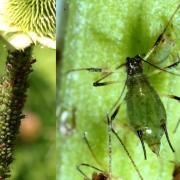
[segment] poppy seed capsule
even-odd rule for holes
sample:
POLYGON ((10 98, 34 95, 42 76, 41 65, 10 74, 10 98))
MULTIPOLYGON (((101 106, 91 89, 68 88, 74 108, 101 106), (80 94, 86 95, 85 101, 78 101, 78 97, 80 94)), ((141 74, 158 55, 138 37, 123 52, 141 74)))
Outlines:
MULTIPOLYGON (((7 0, 6 5, 6 17, 7 22, 18 27, 18 28, 24 32, 34 32, 41 36, 47 36, 53 38, 56 31, 55 26, 56 28, 55 21, 55 14, 56 16, 55 7, 55 0, 48 1, 36 0, 31 0, 27 1, 21 0, 7 0)), ((10 54, 9 57, 11 56, 10 54)))

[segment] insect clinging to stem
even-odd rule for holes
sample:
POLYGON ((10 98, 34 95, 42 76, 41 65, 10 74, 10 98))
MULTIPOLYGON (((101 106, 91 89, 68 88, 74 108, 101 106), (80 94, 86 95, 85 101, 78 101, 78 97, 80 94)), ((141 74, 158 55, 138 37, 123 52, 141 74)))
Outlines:
MULTIPOLYGON (((118 178, 112 175, 112 132, 114 135, 117 139, 123 148, 132 164, 134 168, 138 175, 139 179, 143 180, 143 178, 140 172, 126 147, 125 146, 123 142, 117 133, 112 126, 112 121, 110 121, 110 119, 108 115, 107 116, 108 134, 108 163, 109 161, 108 168, 108 172, 102 170, 92 165, 86 163, 82 163, 77 166, 77 170, 84 176, 84 180, 110 180, 118 178), (82 166, 87 167, 88 167, 97 171, 92 173, 92 177, 90 178, 83 172, 81 168, 82 166)), ((86 136, 86 133, 84 133, 84 140, 92 156, 95 160, 97 164, 101 167, 102 167, 102 164, 96 156, 93 150, 92 149, 90 144, 86 136)))
MULTIPOLYGON (((132 128, 135 133, 139 138, 142 145, 143 150, 144 154, 144 158, 147 159, 146 151, 144 142, 146 142, 151 150, 156 154, 159 155, 161 140, 164 133, 172 152, 176 152, 175 151, 170 141, 166 125, 167 120, 165 108, 158 94, 154 88, 150 83, 147 76, 143 73, 143 63, 146 63, 150 66, 162 72, 168 73, 176 76, 180 76, 180 74, 175 73, 168 70, 178 65, 180 62, 179 56, 178 61, 174 63, 162 68, 148 61, 149 57, 155 52, 159 45, 163 40, 164 35, 168 28, 173 18, 180 8, 180 3, 171 16, 163 30, 157 38, 153 45, 144 56, 137 55, 134 57, 127 57, 125 63, 121 64, 111 71, 106 69, 90 67, 91 68, 83 68, 71 70, 68 72, 75 71, 79 71, 83 70, 91 72, 105 72, 105 74, 99 79, 93 83, 93 86, 97 87, 109 85, 118 82, 116 81, 102 81, 121 68, 126 66, 126 71, 127 75, 124 87, 119 97, 111 109, 109 115, 111 121, 113 121, 118 113, 122 102, 122 97, 127 87, 127 92, 124 99, 126 103, 128 119, 129 119, 129 124, 132 128)), ((168 95, 167 97, 180 101, 180 97, 173 95, 168 95)))

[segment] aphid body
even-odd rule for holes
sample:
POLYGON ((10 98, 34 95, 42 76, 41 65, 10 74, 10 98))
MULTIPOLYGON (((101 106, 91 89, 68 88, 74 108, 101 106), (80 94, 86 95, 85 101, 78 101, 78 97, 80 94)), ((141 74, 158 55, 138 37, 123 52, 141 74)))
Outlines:
POLYGON ((163 104, 161 101, 159 96, 153 87, 152 87, 145 74, 143 74, 142 59, 140 56, 136 56, 133 58, 127 58, 126 69, 127 67, 127 82, 126 80, 127 91, 126 98, 125 98, 127 106, 127 113, 129 121, 130 124, 137 133, 139 137, 147 143, 151 149, 151 150, 157 154, 159 153, 160 145, 160 141, 162 136, 164 132, 164 127, 166 123, 166 112, 163 104))

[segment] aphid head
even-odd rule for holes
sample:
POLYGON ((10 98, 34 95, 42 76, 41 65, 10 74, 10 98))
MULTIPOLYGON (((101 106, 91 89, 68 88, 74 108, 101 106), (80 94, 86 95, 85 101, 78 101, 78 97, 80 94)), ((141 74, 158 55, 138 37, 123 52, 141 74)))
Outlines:
POLYGON ((143 72, 142 63, 142 59, 141 57, 137 55, 138 56, 136 56, 133 58, 131 58, 127 57, 126 62, 127 60, 126 66, 127 70, 127 74, 131 76, 138 74, 142 74, 143 72))

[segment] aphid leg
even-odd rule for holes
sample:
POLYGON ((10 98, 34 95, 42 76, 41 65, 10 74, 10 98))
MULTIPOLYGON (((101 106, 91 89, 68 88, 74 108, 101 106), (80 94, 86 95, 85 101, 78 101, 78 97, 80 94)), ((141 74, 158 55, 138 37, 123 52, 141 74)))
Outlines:
POLYGON ((178 61, 174 62, 174 63, 167 66, 162 69, 170 69, 175 67, 179 65, 180 63, 180 58, 178 56, 178 61))
MULTIPOLYGON (((155 68, 167 73, 178 76, 180 76, 180 74, 174 73, 165 69, 167 69, 167 67, 163 68, 157 66, 143 59, 142 60, 142 61, 150 65, 155 68)), ((171 66, 171 65, 170 64, 170 66, 171 66)))
POLYGON ((114 71, 106 69, 100 68, 91 67, 89 68, 85 68, 71 69, 66 72, 67 74, 72 72, 79 71, 86 71, 95 73, 99 72, 97 73, 101 72, 99 73, 104 72, 113 73, 114 71))
POLYGON ((178 96, 172 95, 168 95, 166 96, 179 102, 180 102, 180 97, 178 96))
POLYGON ((166 137, 167 140, 170 147, 172 151, 172 152, 176 152, 175 151, 170 141, 167 129, 165 124, 162 124, 161 126, 163 129, 165 133, 166 137))
MULTIPOLYGON (((113 120, 117 114, 119 110, 118 106, 117 106, 120 101, 122 96, 123 96, 126 86, 127 79, 124 84, 124 86, 122 90, 120 95, 112 107, 111 106, 110 113, 112 114, 111 117, 112 121, 113 120), (114 113, 113 111, 114 109, 114 113)), ((120 108, 121 103, 119 106, 120 108)))
POLYGON ((163 68, 161 68, 152 64, 147 61, 141 60, 147 63, 160 70, 161 71, 153 73, 149 76, 151 76, 158 73, 165 72, 175 75, 180 76, 179 74, 168 71, 165 69, 170 69, 175 67, 179 65, 180 63, 180 58, 178 55, 178 61, 175 62, 163 68))
POLYGON ((102 81, 100 80, 104 79, 113 73, 117 71, 116 70, 117 70, 124 66, 126 64, 120 64, 122 65, 118 65, 115 69, 115 70, 112 70, 100 68, 93 67, 85 68, 71 69, 66 72, 66 74, 77 71, 85 71, 92 72, 95 73, 93 72, 98 73, 96 72, 101 73, 103 72, 106 73, 99 81, 102 81))
POLYGON ((139 131, 138 129, 137 134, 141 142, 144 154, 145 161, 147 159, 145 145, 143 139, 143 133, 140 129, 139 131))
POLYGON ((86 134, 85 132, 83 138, 88 148, 88 149, 90 152, 92 156, 95 160, 98 165, 102 168, 102 165, 96 156, 93 150, 92 149, 88 139, 87 138, 86 134))
MULTIPOLYGON (((175 100, 179 102, 180 102, 180 97, 179 96, 171 95, 166 95, 167 97, 175 100)), ((180 117, 176 125, 174 130, 173 131, 174 134, 177 130, 180 123, 180 117)))
POLYGON ((105 82, 99 82, 101 83, 95 82, 94 81, 93 86, 97 87, 102 86, 111 85, 109 84, 119 83, 119 81, 109 81, 105 82))
POLYGON ((142 58, 146 61, 150 56, 156 49, 160 43, 163 39, 163 36, 171 22, 176 13, 179 9, 180 8, 180 4, 179 4, 174 12, 170 18, 168 22, 162 32, 158 37, 152 48, 149 50, 145 56, 145 57, 142 58))
POLYGON ((111 121, 113 121, 118 113, 121 105, 122 104, 118 105, 111 116, 111 121))
POLYGON ((120 81, 114 81, 104 82, 100 82, 115 72, 117 70, 126 65, 125 63, 123 64, 122 64, 116 67, 114 71, 114 72, 110 72, 104 75, 99 79, 93 83, 93 86, 97 86, 95 87, 99 86, 103 86, 108 85, 113 83, 117 83, 120 81))
POLYGON ((132 164, 138 175, 141 180, 143 180, 143 178, 135 163, 130 154, 123 142, 117 133, 113 128, 111 125, 112 129, 112 132, 116 137, 122 146, 124 150, 129 158, 132 164))
POLYGON ((176 132, 179 126, 180 122, 180 117, 173 131, 173 133, 177 133, 176 132))
POLYGON ((102 170, 94 166, 90 165, 86 163, 82 163, 76 166, 76 167, 79 172, 84 176, 85 179, 86 177, 86 180, 92 180, 92 178, 90 178, 81 170, 81 166, 90 167, 88 168, 94 169, 102 173, 104 173, 102 170))
POLYGON ((111 134, 112 130, 111 132, 112 128, 112 122, 109 118, 108 114, 107 113, 107 117, 108 129, 108 147, 109 161, 109 180, 113 179, 112 178, 112 138, 111 134))

